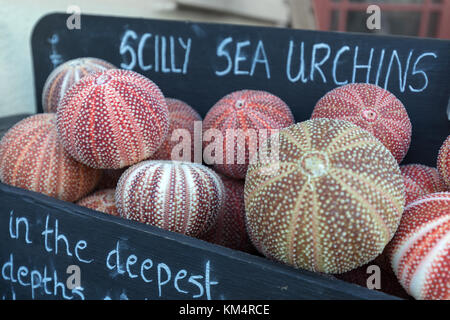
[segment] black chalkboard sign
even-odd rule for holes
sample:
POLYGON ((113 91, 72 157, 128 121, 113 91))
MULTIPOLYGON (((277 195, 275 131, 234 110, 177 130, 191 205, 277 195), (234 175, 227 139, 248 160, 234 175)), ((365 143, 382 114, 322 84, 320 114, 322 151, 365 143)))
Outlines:
POLYGON ((78 57, 91 56, 102 58, 121 68, 134 70, 147 76, 159 85, 165 95, 186 101, 203 115, 223 96, 233 91, 246 88, 266 90, 281 97, 292 109, 297 122, 310 118, 315 103, 328 91, 343 84, 353 82, 366 82, 375 83, 391 91, 403 102, 407 109, 413 125, 412 143, 404 163, 419 163, 435 166, 439 148, 450 132, 450 122, 447 116, 447 107, 450 95, 450 41, 414 38, 297 30, 227 25, 81 15, 81 29, 68 29, 66 23, 69 16, 65 14, 53 14, 43 17, 36 26, 32 38, 32 44, 38 111, 42 111, 41 96, 44 82, 56 64, 78 57))
POLYGON ((298 270, 255 256, 218 246, 179 234, 94 211, 67 202, 56 200, 40 194, 0 184, 0 272, 0 299, 207 299, 380 299, 395 298, 385 294, 314 273, 298 270), (66 284, 76 268, 81 280, 79 288, 71 288, 66 284))

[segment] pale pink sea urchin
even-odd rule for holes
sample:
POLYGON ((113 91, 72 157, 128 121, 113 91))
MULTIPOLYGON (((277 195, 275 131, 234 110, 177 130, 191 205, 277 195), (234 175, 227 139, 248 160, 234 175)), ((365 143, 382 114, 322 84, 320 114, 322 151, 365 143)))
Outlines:
POLYGON ((120 216, 129 219, 159 227, 163 229, 176 232, 195 237, 199 236, 210 229, 222 208, 224 200, 224 186, 219 176, 210 169, 200 164, 185 162, 148 160, 135 165, 126 170, 119 180, 116 190, 115 199, 120 216))
POLYGON ((0 178, 3 183, 41 193, 63 200, 73 202, 84 196, 94 189, 99 180, 101 174, 100 170, 90 168, 74 160, 64 149, 57 138, 56 125, 56 116, 53 112, 29 116, 16 124, 5 134, 0 143, 0 178))

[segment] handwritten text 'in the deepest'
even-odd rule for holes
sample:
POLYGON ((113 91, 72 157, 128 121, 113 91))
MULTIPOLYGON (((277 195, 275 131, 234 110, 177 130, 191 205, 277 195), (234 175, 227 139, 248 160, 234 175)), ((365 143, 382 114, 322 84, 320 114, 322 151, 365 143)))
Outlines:
POLYGON ((89 250, 90 245, 87 240, 79 239, 83 232, 69 233, 64 232, 62 222, 58 219, 47 214, 44 221, 32 223, 33 219, 26 216, 17 214, 11 209, 8 223, 5 227, 10 241, 18 241, 11 247, 28 246, 33 247, 31 256, 24 257, 22 252, 31 252, 25 250, 20 253, 10 252, 2 256, 0 262, 2 280, 10 283, 10 292, 1 294, 2 299, 16 299, 16 290, 21 292, 21 297, 26 296, 32 299, 46 298, 79 299, 128 299, 127 288, 132 287, 136 288, 136 284, 117 289, 112 289, 114 280, 119 280, 129 282, 140 282, 140 287, 144 287, 149 296, 140 298, 163 298, 170 293, 172 297, 177 296, 181 298, 212 299, 212 289, 220 284, 211 277, 211 262, 208 260, 199 268, 200 272, 195 272, 186 268, 175 267, 153 258, 138 254, 138 249, 131 248, 125 240, 117 240, 116 236, 110 246, 106 245, 103 254, 89 254, 100 249, 98 243, 94 244, 95 250, 89 250), (81 285, 71 289, 67 286, 67 277, 66 268, 71 265, 76 265, 80 266, 81 285), (100 296, 89 296, 93 291, 97 295, 100 290, 106 291, 100 296), (83 274, 91 275, 84 279, 83 274))

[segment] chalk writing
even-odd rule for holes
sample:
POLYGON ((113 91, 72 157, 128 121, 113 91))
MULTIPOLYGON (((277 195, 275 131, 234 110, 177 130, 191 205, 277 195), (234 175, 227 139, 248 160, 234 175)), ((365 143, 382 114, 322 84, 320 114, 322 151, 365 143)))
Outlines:
POLYGON ((233 75, 245 75, 252 76, 255 74, 256 66, 262 64, 265 69, 265 76, 270 80, 270 68, 268 59, 262 39, 258 41, 253 54, 250 59, 249 58, 249 52, 247 47, 252 47, 252 43, 248 40, 242 41, 236 41, 233 47, 234 41, 232 37, 224 38, 217 47, 216 53, 217 57, 227 60, 225 66, 222 70, 216 70, 214 71, 217 76, 224 76, 228 74, 232 71, 233 75), (246 63, 249 59, 252 63, 246 63))
POLYGON ((410 85, 408 86, 411 92, 421 92, 423 91, 427 88, 428 84, 428 77, 426 73, 422 70, 417 70, 417 66, 422 59, 428 56, 430 56, 436 59, 438 55, 432 52, 428 52, 420 55, 416 60, 413 66, 412 75, 421 74, 424 80, 424 84, 421 88, 417 89, 418 88, 414 88, 410 85))
POLYGON ((51 38, 48 39, 49 44, 50 42, 51 48, 51 52, 49 56, 49 58, 54 68, 60 64, 63 60, 61 55, 58 53, 57 52, 56 45, 57 45, 59 41, 59 37, 57 34, 53 34, 51 38))
MULTIPOLYGON (((27 292, 32 300, 44 297, 60 298, 68 300, 77 299, 83 300, 87 298, 86 286, 95 286, 95 283, 82 283, 83 274, 88 268, 92 268, 97 276, 103 273, 103 277, 113 280, 140 281, 148 287, 148 291, 152 297, 164 298, 169 292, 196 299, 212 299, 212 290, 220 284, 211 274, 211 263, 208 259, 195 270, 170 264, 151 256, 143 256, 130 247, 125 240, 113 241, 113 246, 104 245, 102 250, 95 255, 95 260, 87 240, 73 240, 74 234, 64 232, 64 224, 57 218, 50 214, 43 215, 36 221, 11 209, 6 226, 9 239, 14 240, 16 249, 22 245, 33 246, 33 252, 31 257, 24 257, 13 252, 2 252, 0 263, 1 280, 9 283, 11 288, 8 295, 2 295, 3 299, 15 299, 14 287, 20 287, 22 293, 27 292)), ((104 299, 113 299, 129 300, 128 295, 121 287, 120 291, 110 290, 103 295, 104 299)), ((77 237, 83 234, 82 230, 75 233, 77 237)), ((98 298, 97 295, 90 298, 98 298)))
POLYGON ((171 286, 179 293, 188 295, 194 298, 202 298, 211 299, 211 288, 218 285, 219 281, 211 280, 210 260, 205 262, 204 269, 201 274, 197 274, 184 269, 180 269, 175 272, 173 267, 161 261, 155 261, 149 257, 141 258, 134 254, 127 254, 125 248, 121 248, 121 242, 117 241, 115 246, 108 254, 105 261, 106 268, 111 271, 111 274, 114 278, 117 274, 132 279, 137 278, 149 284, 153 284, 149 288, 156 290, 158 297, 164 297, 164 288, 171 286))
POLYGON ((37 298, 38 296, 47 295, 55 297, 59 297, 70 300, 78 298, 84 300, 83 287, 78 287, 71 290, 66 287, 65 282, 61 281, 57 271, 50 271, 50 268, 47 264, 40 268, 35 268, 25 265, 17 266, 15 262, 15 255, 11 252, 8 259, 2 263, 1 273, 2 279, 11 283, 12 284, 16 283, 23 287, 29 287, 31 299, 37 298))
POLYGON ((315 44, 314 43, 312 52, 311 69, 310 77, 311 81, 314 81, 314 74, 316 70, 319 74, 320 74, 323 81, 325 84, 327 82, 326 78, 321 68, 322 65, 327 61, 330 56, 330 52, 331 50, 329 45, 325 43, 318 43, 320 44, 315 44), (325 49, 326 53, 325 54, 319 62, 316 61, 317 57, 317 51, 321 49, 325 49))
MULTIPOLYGON (((45 264, 39 268, 23 264, 19 266, 15 261, 15 254, 11 252, 5 257, 6 261, 0 261, 1 271, 1 279, 12 284, 17 284, 23 287, 29 287, 31 299, 35 299, 39 295, 47 295, 55 297, 60 297, 64 299, 84 299, 83 288, 79 284, 75 287, 70 288, 66 285, 67 281, 71 281, 75 278, 70 278, 66 281, 61 281, 64 277, 59 276, 57 271, 49 264, 45 264)), ((63 244, 66 250, 59 250, 60 255, 72 256, 68 238, 60 232, 58 219, 51 219, 49 215, 46 216, 44 231, 39 233, 44 237, 44 248, 45 252, 52 252, 57 256, 59 245, 63 244), (54 242, 50 240, 52 234, 54 242)), ((28 217, 15 215, 14 210, 10 210, 8 229, 10 238, 17 240, 23 239, 23 241, 27 246, 35 242, 32 239, 32 224, 28 217)), ((75 244, 74 249, 76 259, 80 262, 87 263, 91 263, 93 259, 89 260, 81 259, 79 252, 87 248, 87 241, 81 240, 75 244)), ((13 294, 12 298, 16 297, 13 294)))
MULTIPOLYGON (((65 249, 66 256, 72 256, 72 250, 70 250, 70 246, 69 241, 66 235, 62 234, 59 229, 59 224, 58 219, 54 219, 52 226, 49 222, 51 223, 50 217, 48 214, 46 217, 45 228, 41 233, 44 238, 45 250, 48 252, 54 252, 55 255, 58 255, 58 251, 62 243, 65 249)), ((73 251, 78 261, 85 263, 91 263, 94 259, 87 260, 80 258, 80 251, 86 249, 87 245, 86 240, 79 240, 75 245, 73 251)))
POLYGON ((358 82, 374 83, 388 90, 394 88, 404 93, 408 87, 410 92, 422 92, 427 88, 429 81, 424 64, 421 60, 427 57, 437 59, 437 54, 433 52, 417 53, 412 50, 402 50, 392 49, 388 51, 383 48, 366 48, 363 52, 358 45, 352 47, 345 45, 338 48, 332 48, 328 43, 318 43, 308 44, 303 41, 297 44, 293 40, 289 40, 286 61, 286 76, 289 81, 295 83, 300 81, 304 83, 321 81, 327 84, 329 77, 337 86, 358 82), (417 88, 410 83, 422 80, 424 86, 417 88), (310 54, 306 51, 310 48, 310 54), (384 58, 388 54, 387 60, 384 58), (384 82, 380 83, 381 78, 384 82))
POLYGON ((134 30, 127 30, 122 37, 119 51, 123 61, 120 66, 124 69, 134 70, 137 66, 141 71, 150 71, 166 73, 174 73, 187 74, 190 54, 192 43, 192 39, 172 36, 168 36, 149 33, 144 33, 139 36, 134 30), (145 51, 146 48, 151 50, 145 51))
MULTIPOLYGON (((296 41, 292 39, 286 43, 285 70, 286 80, 292 83, 331 83, 337 86, 358 82, 374 83, 389 90, 395 89, 401 92, 409 91, 413 93, 425 91, 429 84, 428 69, 426 65, 432 59, 437 59, 438 55, 434 52, 417 52, 411 49, 401 48, 379 48, 354 45, 346 45, 338 46, 325 42, 296 41)), ((151 72, 187 74, 192 42, 192 38, 148 33, 139 34, 133 30, 127 30, 121 37, 119 53, 122 57, 121 69, 134 69, 151 72)), ((212 61, 213 74, 218 77, 231 76, 240 77, 244 76, 251 77, 257 75, 271 80, 273 72, 283 72, 283 70, 274 70, 274 64, 270 59, 280 60, 279 56, 273 57, 269 56, 263 39, 253 39, 249 38, 237 39, 232 36, 225 36, 219 41, 214 49, 215 57, 212 61)))
POLYGON ((365 82, 369 84, 370 73, 372 66, 372 62, 374 49, 372 47, 370 50, 369 58, 367 64, 358 64, 358 54, 359 48, 357 45, 355 48, 353 63, 352 82, 353 83, 357 82, 356 81, 356 73, 358 69, 366 69, 366 75, 365 82))

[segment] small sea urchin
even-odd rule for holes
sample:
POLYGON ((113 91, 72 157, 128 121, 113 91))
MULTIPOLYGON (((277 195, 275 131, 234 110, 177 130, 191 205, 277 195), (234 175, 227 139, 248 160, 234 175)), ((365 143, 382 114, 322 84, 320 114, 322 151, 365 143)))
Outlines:
POLYGON ((34 115, 24 119, 16 124, 5 134, 0 143, 0 180, 7 184, 48 195, 63 200, 73 202, 84 196, 94 189, 99 180, 101 174, 100 170, 90 168, 72 159, 62 146, 57 138, 56 125, 56 115, 52 113, 34 115))

